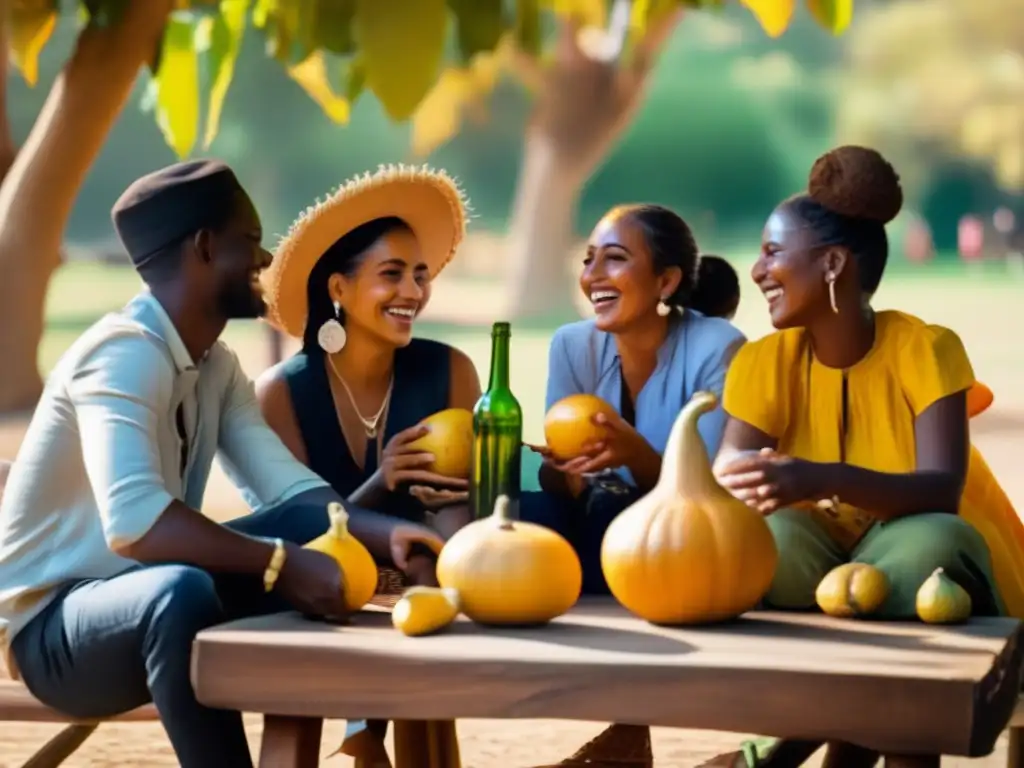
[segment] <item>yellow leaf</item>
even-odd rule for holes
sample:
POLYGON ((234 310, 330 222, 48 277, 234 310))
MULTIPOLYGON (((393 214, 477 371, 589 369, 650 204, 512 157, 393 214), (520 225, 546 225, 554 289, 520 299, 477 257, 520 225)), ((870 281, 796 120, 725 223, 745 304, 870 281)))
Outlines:
POLYGON ((643 42, 652 23, 662 18, 664 14, 674 11, 679 4, 675 0, 633 0, 630 7, 629 29, 627 35, 627 48, 634 49, 643 42))
POLYGON ((807 7, 813 16, 820 25, 835 35, 839 35, 846 30, 852 21, 854 0, 806 0, 807 7))
POLYGON ((210 25, 209 37, 210 41, 209 55, 212 84, 210 91, 203 146, 209 148, 217 134, 224 101, 233 78, 235 64, 239 54, 246 24, 246 16, 251 0, 221 0, 219 15, 215 18, 206 17, 202 23, 210 25))
POLYGON ((180 158, 188 157, 197 141, 200 106, 198 60, 195 44, 195 33, 189 15, 172 15, 165 29, 159 67, 155 80, 157 91, 156 107, 157 121, 167 143, 180 158))
POLYGON ((448 11, 444 0, 358 0, 354 20, 355 37, 359 42, 366 69, 366 83, 381 102, 386 112, 393 120, 401 121, 410 117, 437 80, 446 42, 448 11))
POLYGON ((288 68, 288 73, 322 109, 329 118, 336 123, 347 123, 350 116, 350 106, 347 99, 335 93, 330 84, 327 74, 325 58, 322 52, 316 51, 303 62, 288 68))
POLYGON ((782 35, 788 27, 795 9, 795 0, 742 0, 743 4, 754 14, 765 33, 774 38, 782 35))
POLYGON ((10 58, 18 69, 29 86, 34 86, 38 79, 38 58, 56 26, 57 14, 51 7, 24 7, 16 2, 10 10, 9 37, 10 58))
POLYGON ((582 27, 593 27, 604 28, 607 24, 607 5, 606 0, 548 0, 545 4, 549 6, 559 15, 574 20, 582 27))
POLYGON ((411 147, 414 154, 421 157, 429 154, 446 142, 459 132, 464 118, 468 113, 483 114, 483 103, 496 86, 499 70, 499 63, 497 54, 486 52, 477 55, 468 67, 453 67, 443 71, 436 84, 423 100, 412 117, 411 147))

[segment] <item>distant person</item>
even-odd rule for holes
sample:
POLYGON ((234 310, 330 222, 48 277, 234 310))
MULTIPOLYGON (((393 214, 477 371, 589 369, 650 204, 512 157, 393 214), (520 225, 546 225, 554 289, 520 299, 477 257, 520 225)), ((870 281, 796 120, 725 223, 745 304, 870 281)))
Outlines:
POLYGON ((706 253, 700 257, 697 283, 689 303, 689 307, 709 317, 719 317, 732 321, 738 309, 741 296, 740 285, 737 273, 730 263, 722 257, 706 253))
MULTIPOLYGON (((253 390, 234 353, 218 339, 230 319, 261 317, 267 309, 257 277, 272 259, 262 247, 263 229, 251 200, 227 165, 204 159, 170 166, 133 182, 113 207, 113 223, 146 288, 122 309, 95 323, 56 364, 11 470, 0 506, 0 634, 10 670, 43 703, 77 719, 106 719, 153 701, 181 766, 185 768, 252 768, 240 713, 204 707, 195 700, 189 673, 191 648, 196 632, 230 619, 293 608, 315 616, 345 615, 341 570, 330 557, 299 547, 328 529, 327 503, 343 500, 325 481, 297 461, 263 420, 253 390), (199 512, 216 452, 256 512, 221 526, 199 512)), ((441 545, 430 529, 349 506, 352 532, 383 562, 417 542, 441 545)))
MULTIPOLYGON (((584 592, 607 594, 608 588, 600 568, 600 547, 606 528, 617 514, 653 487, 661 470, 662 456, 673 421, 694 393, 705 390, 721 395, 730 360, 746 338, 734 325, 718 317, 709 317, 692 310, 694 293, 717 297, 728 294, 727 273, 718 270, 698 279, 698 247, 689 225, 673 211, 657 204, 617 206, 606 214, 591 233, 579 286, 592 305, 597 317, 559 327, 551 340, 546 402, 547 409, 568 395, 583 393, 598 395, 618 412, 613 418, 594 417, 607 428, 608 438, 590 446, 583 457, 558 462, 543 445, 533 447, 543 458, 539 490, 522 494, 519 516, 559 531, 575 546, 582 563, 584 592)), ((726 415, 719 407, 701 418, 699 428, 708 452, 713 456, 721 440, 726 415)))

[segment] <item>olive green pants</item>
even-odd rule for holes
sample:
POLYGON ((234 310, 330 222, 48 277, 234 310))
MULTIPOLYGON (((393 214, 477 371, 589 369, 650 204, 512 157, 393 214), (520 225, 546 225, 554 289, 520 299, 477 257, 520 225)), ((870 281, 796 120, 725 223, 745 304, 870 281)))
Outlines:
POLYGON ((787 611, 815 608, 815 591, 822 578, 835 567, 848 561, 874 565, 888 577, 890 588, 888 597, 876 614, 876 618, 897 620, 914 618, 916 594, 920 586, 939 566, 971 595, 974 615, 999 615, 1005 612, 994 584, 990 554, 982 536, 959 516, 939 513, 918 514, 875 524, 849 552, 837 545, 810 512, 784 508, 766 518, 779 550, 779 563, 765 603, 771 607, 787 611))

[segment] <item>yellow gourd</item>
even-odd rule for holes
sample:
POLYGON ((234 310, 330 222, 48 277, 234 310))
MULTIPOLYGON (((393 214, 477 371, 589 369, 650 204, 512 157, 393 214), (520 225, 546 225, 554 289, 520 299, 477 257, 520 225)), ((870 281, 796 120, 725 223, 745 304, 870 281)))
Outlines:
POLYGON ((426 467, 427 470, 446 477, 457 478, 468 478, 470 470, 473 439, 472 412, 461 408, 451 408, 436 412, 419 423, 430 428, 428 433, 409 444, 410 450, 432 453, 435 458, 434 462, 426 467))
POLYGON ((698 417, 716 407, 717 399, 711 392, 697 392, 676 418, 665 450, 660 477, 656 487, 616 517, 606 531, 601 548, 602 569, 611 592, 622 605, 641 618, 656 624, 701 624, 731 619, 755 607, 770 587, 778 557, 775 541, 762 516, 735 498, 715 481, 703 441, 697 430, 698 417))
POLYGON ((508 496, 499 496, 492 516, 468 524, 447 541, 439 557, 436 572, 440 586, 457 590, 463 614, 475 622, 494 625, 535 625, 545 623, 565 613, 578 599, 582 584, 582 570, 578 556, 570 544, 559 534, 543 526, 510 519, 508 496))
POLYGON ((946 574, 941 567, 936 569, 920 587, 916 595, 916 612, 921 620, 930 624, 950 624, 963 622, 970 618, 972 611, 972 602, 970 596, 964 588, 946 574))
POLYGON ((394 607, 392 613, 392 622, 396 629, 408 636, 420 636, 436 632, 450 625, 459 614, 459 596, 455 590, 435 587, 415 586, 406 590, 394 607))
POLYGON ((362 608, 373 596, 377 587, 378 571, 375 562, 367 549, 348 530, 349 515, 340 503, 333 502, 328 505, 327 511, 331 522, 327 532, 305 545, 305 548, 321 552, 329 556, 337 562, 342 571, 345 584, 345 602, 350 611, 362 608))
POLYGON ((817 604, 826 615, 841 618, 849 618, 870 615, 879 609, 889 594, 889 586, 888 579, 882 571, 870 565, 862 563, 848 563, 833 568, 819 583, 815 595, 817 604))

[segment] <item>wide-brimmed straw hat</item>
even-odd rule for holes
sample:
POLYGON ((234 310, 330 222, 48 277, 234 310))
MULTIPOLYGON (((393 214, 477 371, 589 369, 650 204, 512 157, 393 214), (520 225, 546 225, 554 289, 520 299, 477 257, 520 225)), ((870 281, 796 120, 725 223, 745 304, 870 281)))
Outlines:
POLYGON ((271 266, 263 272, 261 278, 268 307, 267 320, 278 329, 296 338, 303 336, 308 314, 307 285, 311 270, 328 249, 341 237, 363 224, 378 218, 397 217, 407 224, 417 239, 430 276, 435 277, 452 258, 465 233, 468 203, 457 182, 444 171, 434 170, 426 166, 382 165, 374 174, 367 173, 347 181, 324 199, 307 208, 293 224, 278 246, 271 266))

